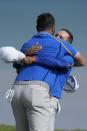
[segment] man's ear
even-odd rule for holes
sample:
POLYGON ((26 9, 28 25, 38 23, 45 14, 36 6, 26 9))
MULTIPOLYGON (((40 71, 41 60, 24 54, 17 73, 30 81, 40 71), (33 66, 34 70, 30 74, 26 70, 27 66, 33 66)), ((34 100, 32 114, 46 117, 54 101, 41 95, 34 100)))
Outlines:
POLYGON ((55 26, 53 26, 52 29, 52 35, 54 35, 55 31, 55 26))

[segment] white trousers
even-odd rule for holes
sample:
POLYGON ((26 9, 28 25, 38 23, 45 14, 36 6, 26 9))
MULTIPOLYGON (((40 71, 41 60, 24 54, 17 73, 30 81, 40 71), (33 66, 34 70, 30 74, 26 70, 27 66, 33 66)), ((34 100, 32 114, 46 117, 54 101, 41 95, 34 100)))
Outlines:
POLYGON ((60 109, 60 104, 58 99, 54 97, 51 97, 50 102, 50 117, 49 122, 48 131, 54 131, 55 123, 57 113, 60 113, 61 107, 60 109))
POLYGON ((48 85, 45 84, 41 82, 41 83, 35 81, 34 83, 34 81, 30 83, 25 82, 23 83, 24 82, 17 84, 19 83, 13 85, 14 91, 15 91, 14 96, 12 100, 12 105, 13 113, 15 118, 16 124, 16 131, 52 131, 54 130, 55 116, 57 112, 58 108, 58 102, 53 99, 54 98, 50 96, 49 89, 48 85))

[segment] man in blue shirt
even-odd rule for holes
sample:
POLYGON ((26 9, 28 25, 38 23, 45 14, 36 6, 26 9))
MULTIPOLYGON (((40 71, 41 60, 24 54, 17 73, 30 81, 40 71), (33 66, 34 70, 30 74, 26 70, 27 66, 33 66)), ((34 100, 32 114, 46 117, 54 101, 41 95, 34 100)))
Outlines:
MULTIPOLYGON (((28 57, 26 57, 22 62, 24 62, 24 64, 30 64, 35 61, 37 62, 37 60, 35 58, 35 52, 39 51, 41 48, 39 45, 39 43, 36 43, 36 44, 32 46, 32 47, 27 50, 26 55, 27 56, 33 56, 31 57, 26 58, 28 57)), ((71 45, 73 41, 73 36, 69 30, 65 29, 61 29, 60 31, 55 34, 56 39, 57 37, 66 41, 68 41, 71 45)), ((70 76, 66 82, 66 84, 64 86, 63 90, 67 92, 74 92, 78 87, 77 86, 79 85, 75 86, 75 84, 76 78, 74 76, 70 76), (71 79, 75 80, 71 82, 71 79)), ((48 61, 41 60, 41 57, 43 60, 43 57, 40 56, 40 60, 39 58, 38 64, 41 64, 42 61, 42 64, 48 66, 46 65, 50 66, 49 62, 48 64, 49 58, 48 61)), ((14 63, 14 67, 17 69, 17 73, 19 68, 20 70, 20 66, 23 66, 16 63, 14 63)), ((58 62, 61 62, 61 65, 58 66, 62 66, 63 68, 64 64, 64 63, 62 59, 58 62)), ((65 57, 66 59, 66 64, 68 61, 67 57, 65 57)), ((67 67, 67 64, 66 65, 67 67)))
MULTIPOLYGON (((36 26, 38 33, 23 45, 21 51, 26 54, 27 49, 33 47, 31 46, 38 42, 42 47, 40 51, 35 54, 36 56, 37 62, 30 65, 23 65, 18 74, 15 81, 14 86, 15 94, 12 101, 12 107, 16 122, 16 127, 17 131, 21 130, 22 131, 29 131, 27 130, 33 131, 37 130, 38 131, 47 131, 48 129, 49 122, 50 110, 51 101, 52 97, 59 99, 61 98, 62 90, 64 83, 66 80, 70 72, 70 66, 74 63, 73 59, 75 59, 79 65, 84 65, 84 60, 80 53, 67 42, 59 39, 60 40, 54 39, 56 38, 51 35, 54 33, 55 22, 54 18, 51 14, 47 13, 45 13, 38 16, 37 22, 37 26, 36 26), (43 65, 42 64, 43 60, 47 60, 48 65, 51 67, 43 65), (67 68, 65 68, 66 66, 66 61, 64 57, 66 57, 68 60, 67 68), (61 61, 60 63, 61 58, 65 65, 61 66, 61 61), (49 91, 50 89, 50 93, 49 95, 49 91), (42 61, 40 64, 41 59, 42 61), (54 63, 51 62, 53 61, 54 63), (47 55, 47 59, 46 58, 47 55)), ((52 102, 57 105, 57 102, 52 102)))
MULTIPOLYGON (((70 93, 70 92, 74 92, 78 89, 79 85, 77 81, 75 76, 71 75, 70 75, 65 84, 64 83, 64 87, 63 90, 70 93)), ((68 29, 62 28, 60 31, 55 34, 56 39, 57 37, 64 40, 69 42, 71 45, 73 41, 73 35, 72 34, 68 29)), ((74 64, 74 66, 75 66, 75 65, 74 64)))
MULTIPOLYGON (((53 131, 54 130, 55 118, 57 113, 57 109, 58 111, 61 109, 58 110, 56 105, 55 104, 57 101, 58 100, 54 97, 52 97, 51 102, 50 118, 49 126, 48 130, 53 131)), ((65 29, 61 29, 58 33, 57 32, 55 36, 58 37, 59 40, 59 38, 69 42, 71 45, 73 41, 73 36, 69 30, 65 29)), ((47 57, 45 58, 40 57, 38 63, 40 62, 40 64, 45 64, 43 65, 51 66, 49 62, 48 64, 49 59, 47 57), (44 60, 41 60, 42 59, 44 60)), ((65 58, 66 64, 66 68, 68 65, 70 55, 69 57, 68 55, 64 57, 59 61, 61 64, 61 66, 59 63, 59 66, 63 67, 64 66, 65 66, 63 59, 65 58)), ((66 87, 68 86, 67 83, 66 83, 63 88, 63 90, 68 91, 66 92, 75 91, 74 87, 73 89, 70 87, 66 87)), ((33 50, 32 48, 30 49, 29 47, 29 52, 28 50, 27 55, 31 54, 30 55, 33 54, 33 50), (31 51, 32 53, 30 54, 31 51)), ((25 61, 25 64, 28 64, 27 58, 25 61)), ((39 48, 37 47, 39 46, 36 46, 36 50, 37 52, 39 48)), ((72 76, 73 77, 69 76, 70 79, 69 80, 72 78, 74 77, 72 76)), ((58 104, 58 105, 60 109, 59 101, 58 104)), ((53 62, 55 61, 51 61, 51 65, 52 63, 53 62)), ((76 80, 75 77, 74 80, 76 80)), ((73 82, 72 84, 74 84, 73 82)), ((57 62, 58 64, 58 61, 57 62)))

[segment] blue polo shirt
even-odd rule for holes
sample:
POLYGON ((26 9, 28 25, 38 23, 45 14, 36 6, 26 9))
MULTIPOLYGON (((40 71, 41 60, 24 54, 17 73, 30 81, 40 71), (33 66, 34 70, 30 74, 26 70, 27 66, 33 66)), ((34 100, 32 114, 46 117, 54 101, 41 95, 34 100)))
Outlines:
MULTIPOLYGON (((24 54, 25 53, 27 49, 33 47, 31 46, 38 42, 42 47, 42 49, 35 54, 38 58, 41 57, 43 58, 42 61, 42 63, 47 63, 47 67, 46 64, 42 66, 40 59, 37 59, 37 62, 33 64, 29 65, 22 66, 19 73, 16 78, 16 81, 23 81, 38 80, 43 81, 47 83, 48 83, 49 87, 50 87, 51 95, 57 98, 61 98, 62 90, 64 84, 70 73, 71 69, 71 67, 64 68, 62 67, 61 69, 61 63, 59 67, 59 65, 58 60, 63 59, 61 58, 67 55, 70 55, 68 51, 64 46, 49 34, 46 32, 41 32, 34 36, 23 45, 21 50, 24 54), (44 57, 45 58, 49 60, 45 61, 44 61, 44 57), (53 63, 55 59, 55 64, 52 64, 52 61, 53 63)), ((67 42, 66 41, 62 41, 65 46, 71 51, 73 56, 75 56, 77 54, 77 50, 73 47, 67 42)), ((69 56, 68 61, 69 59, 72 64, 74 62, 72 57, 70 57, 69 56)), ((66 61, 64 60, 63 60, 64 62, 66 61)))

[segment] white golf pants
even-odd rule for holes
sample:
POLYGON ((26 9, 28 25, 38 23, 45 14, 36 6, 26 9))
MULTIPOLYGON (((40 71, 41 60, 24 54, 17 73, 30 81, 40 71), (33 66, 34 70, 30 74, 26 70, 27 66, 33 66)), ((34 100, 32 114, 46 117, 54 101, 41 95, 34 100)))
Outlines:
POLYGON ((58 109, 58 102, 53 99, 54 98, 50 96, 49 90, 49 86, 45 83, 41 81, 24 81, 20 82, 16 82, 13 86, 14 90, 14 96, 12 100, 12 105, 13 113, 15 118, 16 124, 16 131, 54 131, 55 115, 58 109), (53 109, 55 109, 54 113, 53 110, 53 109))

